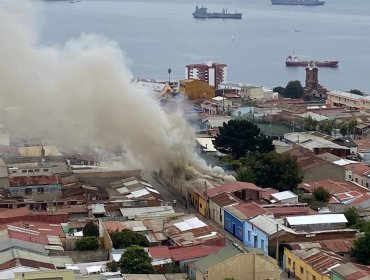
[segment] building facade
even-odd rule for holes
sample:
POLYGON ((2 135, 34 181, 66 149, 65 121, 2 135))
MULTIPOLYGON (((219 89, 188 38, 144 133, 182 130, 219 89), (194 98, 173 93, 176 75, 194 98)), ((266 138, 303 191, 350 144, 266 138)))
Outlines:
POLYGON ((194 64, 186 65, 186 69, 185 74, 186 79, 190 79, 201 80, 205 82, 212 87, 217 88, 219 84, 227 81, 228 77, 227 64, 212 63, 211 61, 207 61, 203 64, 194 64))

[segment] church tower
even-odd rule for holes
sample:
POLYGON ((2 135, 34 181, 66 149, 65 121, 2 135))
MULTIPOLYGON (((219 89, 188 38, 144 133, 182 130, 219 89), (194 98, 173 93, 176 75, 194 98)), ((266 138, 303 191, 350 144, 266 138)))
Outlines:
POLYGON ((305 89, 309 91, 316 90, 317 90, 319 85, 318 78, 318 68, 315 64, 314 62, 310 62, 308 66, 306 68, 306 76, 305 85, 305 89))

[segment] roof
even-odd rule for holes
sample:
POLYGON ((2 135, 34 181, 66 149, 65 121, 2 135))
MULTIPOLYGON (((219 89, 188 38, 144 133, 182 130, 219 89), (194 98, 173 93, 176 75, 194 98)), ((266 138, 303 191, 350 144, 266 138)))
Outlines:
POLYGON ((254 202, 248 202, 250 203, 238 204, 239 205, 226 206, 224 209, 232 215, 239 219, 240 220, 246 220, 262 214, 270 214, 269 210, 266 209, 254 202))
POLYGON ((208 256, 202 259, 195 262, 194 261, 194 266, 195 266, 204 274, 206 274, 209 269, 210 268, 222 262, 224 262, 237 255, 241 253, 240 251, 233 246, 228 246, 223 249, 219 250, 219 251, 208 256))
POLYGON ((102 214, 106 213, 105 207, 104 204, 93 204, 91 205, 92 207, 92 214, 102 214))
POLYGON ((220 186, 212 188, 213 189, 208 189, 207 192, 208 197, 212 197, 216 195, 224 192, 226 193, 230 193, 242 190, 248 190, 263 191, 263 189, 259 187, 252 183, 233 181, 235 182, 230 182, 220 186))
POLYGON ((214 196, 209 200, 221 207, 238 203, 238 200, 231 195, 232 194, 226 193, 221 193, 219 194, 214 196))
POLYGON ((334 162, 340 160, 341 160, 341 158, 337 156, 327 152, 328 153, 324 153, 317 155, 317 156, 327 161, 328 162, 334 162))
POLYGON ((149 256, 153 259, 166 259, 171 257, 169 247, 167 246, 152 246, 154 247, 149 247, 148 250, 149 256))
POLYGON ((297 161, 303 172, 311 169, 315 167, 327 164, 327 163, 328 162, 309 151, 301 148, 295 148, 285 152, 286 153, 296 158, 297 161))
POLYGON ((349 150, 349 148, 336 144, 330 141, 318 136, 314 135, 310 133, 296 132, 291 132, 293 133, 288 133, 284 134, 284 138, 293 143, 297 143, 298 144, 302 147, 308 150, 313 151, 317 148, 331 148, 336 149, 349 150))
MULTIPOLYGON (((311 208, 307 206, 305 207, 297 206, 293 206, 285 207, 287 206, 284 206, 280 207, 266 207, 266 210, 267 208, 269 212, 273 214, 275 218, 286 217, 290 216, 305 215, 313 215, 317 214, 317 212, 311 208)), ((274 204, 277 205, 281 205, 279 204, 274 204)))
POLYGON ((351 263, 345 263, 347 264, 342 264, 332 269, 332 271, 341 276, 346 280, 370 280, 370 273, 366 271, 359 268, 353 264, 351 263))
POLYGON ((156 217, 171 216, 176 213, 175 212, 172 206, 159 206, 155 207, 150 207, 130 208, 120 208, 120 211, 123 217, 127 217, 130 219, 134 219, 137 217, 156 217))
POLYGON ((318 214, 320 215, 299 216, 291 217, 287 217, 285 218, 287 222, 290 226, 302 225, 323 224, 343 223, 347 223, 348 222, 344 214, 318 214))
POLYGON ((354 163, 358 163, 356 161, 345 159, 341 159, 339 160, 333 161, 333 164, 340 166, 343 166, 354 163))
POLYGON ((282 191, 284 192, 280 192, 272 194, 271 195, 275 200, 279 201, 293 198, 297 198, 298 197, 297 195, 290 191, 282 191))
POLYGON ((309 265, 315 270, 321 274, 329 275, 331 269, 336 266, 345 262, 347 262, 343 258, 336 254, 335 253, 323 251, 317 248, 313 248, 306 250, 293 250, 292 253, 301 259, 309 265))
POLYGON ((358 149, 359 151, 364 150, 370 150, 370 143, 369 139, 360 139, 358 140, 354 140, 358 147, 358 149))
POLYGON ((196 139, 200 146, 202 146, 203 150, 203 151, 208 152, 215 152, 218 150, 214 147, 213 142, 214 138, 205 137, 203 138, 199 138, 197 137, 196 139))
POLYGON ((345 166, 346 171, 347 170, 349 170, 359 175, 362 175, 367 172, 370 172, 370 167, 362 164, 360 163, 352 163, 345 166))
POLYGON ((194 246, 184 247, 170 249, 169 251, 171 258, 175 261, 181 261, 198 258, 207 256, 220 250, 224 248, 225 247, 217 246, 197 245, 194 246))
POLYGON ((348 253, 351 251, 355 239, 351 238, 352 239, 342 239, 326 240, 311 242, 293 242, 288 244, 289 248, 293 249, 294 250, 302 249, 319 248, 325 249, 333 252, 339 254, 348 253))
POLYGON ((341 137, 334 140, 333 141, 338 144, 341 145, 348 147, 357 147, 357 145, 353 139, 349 136, 344 136, 346 137, 341 137))
POLYGON ((0 220, 3 219, 13 218, 18 217, 27 216, 30 214, 30 210, 26 207, 20 207, 22 208, 6 209, 1 209, 0 212, 0 220))
POLYGON ((248 223, 253 224, 251 225, 255 226, 268 235, 272 235, 277 233, 278 232, 283 231, 290 232, 294 232, 293 230, 280 223, 275 219, 270 217, 268 217, 261 215, 259 215, 255 217, 251 219, 250 219, 248 223))

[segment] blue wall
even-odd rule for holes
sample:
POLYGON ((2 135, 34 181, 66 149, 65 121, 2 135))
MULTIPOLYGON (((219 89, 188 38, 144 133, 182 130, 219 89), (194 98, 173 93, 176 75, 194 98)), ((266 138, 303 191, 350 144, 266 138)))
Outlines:
POLYGON ((228 212, 226 211, 224 211, 224 229, 240 240, 243 241, 243 229, 244 231, 243 221, 241 221, 228 212))
POLYGON ((268 254, 268 235, 264 232, 260 230, 256 227, 252 225, 249 221, 244 221, 244 239, 243 243, 248 247, 250 247, 257 248, 263 250, 265 254, 268 254))

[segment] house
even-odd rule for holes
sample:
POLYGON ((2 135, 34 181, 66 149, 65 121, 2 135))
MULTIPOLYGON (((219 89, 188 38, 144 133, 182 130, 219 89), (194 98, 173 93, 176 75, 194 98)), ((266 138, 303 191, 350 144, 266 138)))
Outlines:
POLYGON ((355 154, 357 153, 357 149, 358 147, 356 143, 352 138, 353 137, 348 136, 344 136, 344 137, 337 138, 332 141, 332 142, 342 146, 344 146, 350 149, 350 154, 355 154))
POLYGON ((317 155, 327 152, 331 153, 340 157, 345 157, 350 155, 350 148, 346 147, 333 143, 333 142, 323 138, 321 134, 319 135, 321 136, 315 135, 315 132, 292 132, 284 134, 284 140, 291 144, 295 144, 303 148, 312 152, 317 155))
POLYGON ((209 208, 210 218, 221 226, 223 227, 224 225, 224 207, 230 205, 237 204, 238 200, 231 194, 227 193, 221 193, 219 194, 214 196, 210 198, 209 199, 209 208))
POLYGON ((305 149, 297 147, 285 152, 294 157, 295 157, 303 173, 303 182, 308 182, 321 180, 325 179, 329 179, 339 181, 344 180, 345 176, 345 173, 343 168, 324 159, 305 149))
POLYGON ((357 110, 361 107, 367 113, 370 109, 370 96, 364 96, 353 94, 348 92, 336 91, 330 91, 328 92, 327 93, 327 98, 326 102, 328 105, 347 108, 347 109, 352 110, 357 110))
POLYGON ((284 192, 280 192, 272 194, 271 195, 271 202, 274 203, 298 203, 298 195, 290 191, 282 191, 284 192))
POLYGON ((202 259, 195 262, 189 266, 189 273, 190 279, 201 280, 205 279, 220 280, 231 277, 237 279, 259 280, 266 279, 280 279, 279 269, 273 260, 259 256, 255 253, 243 253, 234 247, 229 246, 202 259))
POLYGON ((344 263, 346 264, 341 264, 331 269, 331 280, 347 280, 351 279, 362 280, 370 280, 370 274, 369 270, 365 270, 360 268, 352 263, 344 263))
POLYGON ((284 220, 284 224, 289 227, 297 231, 307 231, 305 232, 315 231, 332 230, 345 229, 348 222, 344 214, 321 214, 319 215, 300 216, 290 217, 286 217, 284 220))
POLYGON ((305 249, 301 250, 290 250, 286 248, 284 250, 284 270, 289 271, 296 279, 300 279, 304 280, 308 279, 325 280, 330 280, 330 276, 331 270, 348 261, 345 261, 344 258, 329 251, 325 251, 318 248, 305 249))
POLYGON ((254 202, 249 203, 233 205, 224 207, 224 229, 240 240, 244 242, 245 239, 244 222, 258 215, 265 214, 270 214, 270 212, 254 202))
POLYGON ((228 123, 231 119, 230 117, 226 116, 216 116, 212 115, 214 116, 208 116, 207 118, 203 119, 202 118, 202 123, 205 129, 207 130, 214 129, 218 129, 218 128, 223 126, 224 123, 228 123))
POLYGON ((211 86, 206 82, 199 80, 190 79, 186 79, 184 80, 180 80, 179 83, 179 92, 190 100, 211 100, 211 98, 215 97, 215 91, 213 87, 211 86))
POLYGON ((354 182, 368 189, 370 188, 370 167, 362 164, 360 163, 353 163, 345 166, 345 170, 346 180, 354 182))
POLYGON ((358 147, 358 153, 361 159, 361 162, 364 164, 369 165, 370 163, 370 143, 369 139, 356 139, 358 140, 354 140, 358 147))

